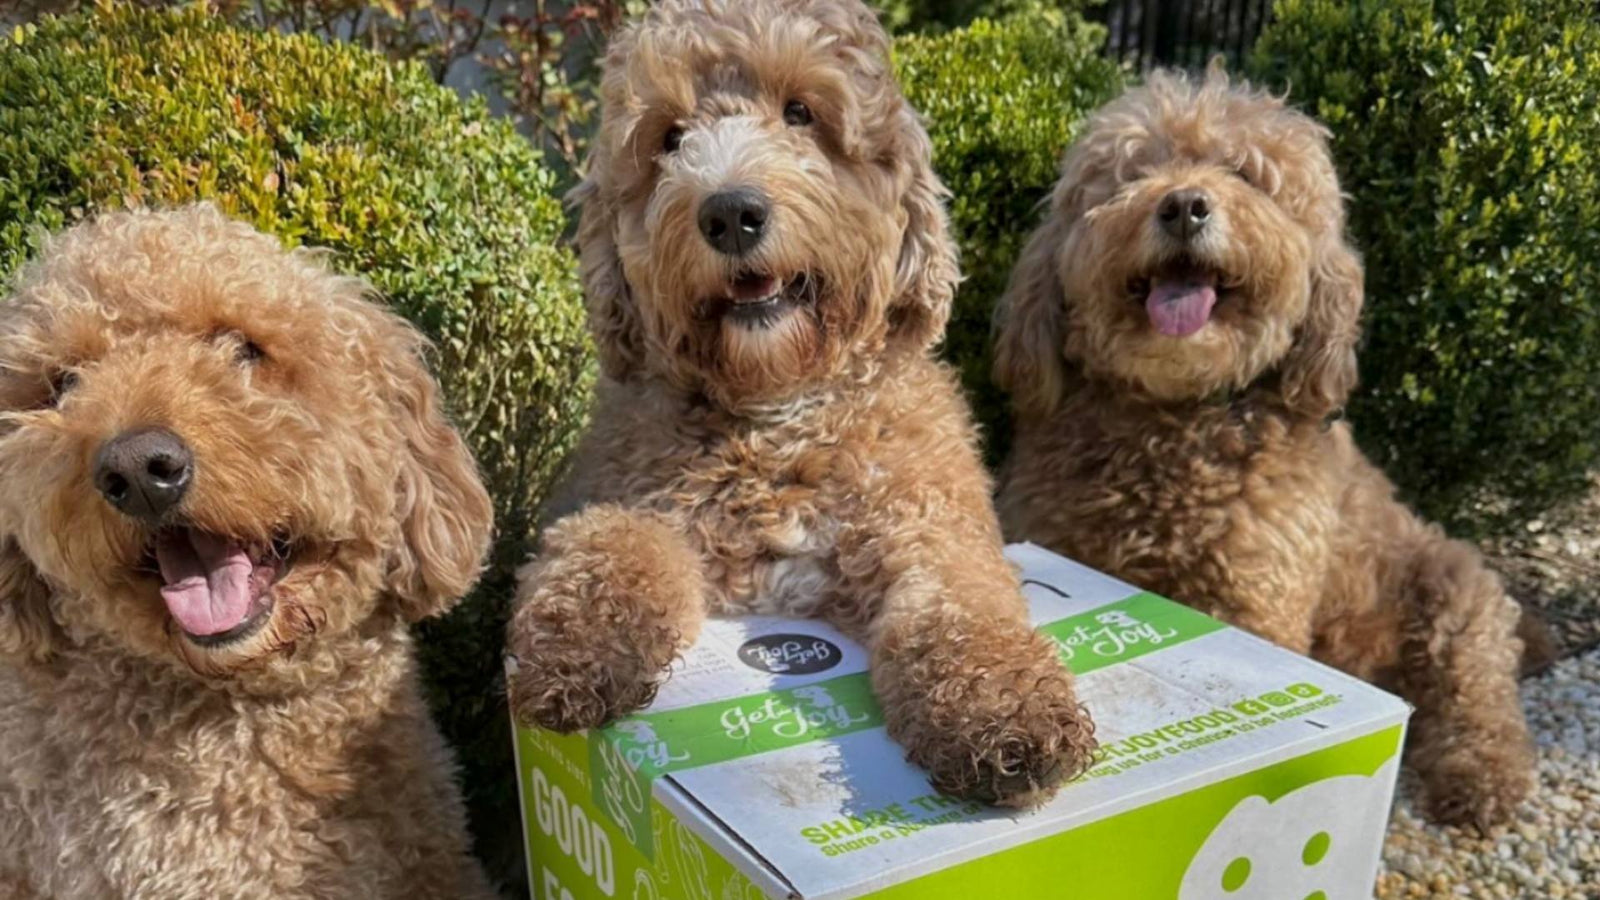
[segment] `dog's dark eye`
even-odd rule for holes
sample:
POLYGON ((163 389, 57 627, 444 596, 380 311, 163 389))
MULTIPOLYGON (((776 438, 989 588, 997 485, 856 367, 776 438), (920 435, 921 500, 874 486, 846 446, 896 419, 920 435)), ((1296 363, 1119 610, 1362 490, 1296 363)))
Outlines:
POLYGON ((684 129, 680 126, 674 125, 665 132, 662 141, 662 151, 669 154, 675 153, 680 148, 684 133, 684 129))
POLYGON ((59 405, 64 396, 77 386, 80 377, 75 371, 63 370, 52 375, 50 382, 50 395, 45 405, 51 408, 59 405))
POLYGON ((247 366, 256 364, 266 358, 266 353, 260 345, 239 331, 225 329, 212 333, 211 340, 224 347, 231 345, 233 349, 235 360, 238 364, 247 366))
POLYGON ((256 342, 242 338, 236 351, 236 357, 241 364, 254 364, 264 359, 266 355, 264 350, 256 342))
POLYGON ((812 112, 806 104, 797 100, 791 100, 785 106, 783 112, 783 118, 786 124, 797 127, 805 126, 811 124, 814 119, 812 112))
POLYGON ((1233 170, 1233 175, 1249 185, 1254 185, 1254 181, 1248 171, 1242 168, 1237 168, 1233 170))

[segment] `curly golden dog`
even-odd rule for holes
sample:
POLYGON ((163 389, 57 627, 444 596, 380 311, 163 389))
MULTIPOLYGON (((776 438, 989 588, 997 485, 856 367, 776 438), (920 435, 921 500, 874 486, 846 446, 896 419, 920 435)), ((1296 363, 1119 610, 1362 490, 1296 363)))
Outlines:
POLYGON ((204 205, 171 212, 109 214, 58 236, 20 277, 15 294, 0 309, 0 737, 0 888, 6 898, 466 898, 491 896, 469 849, 449 754, 427 717, 406 623, 447 610, 475 582, 487 544, 492 513, 472 460, 440 411, 418 334, 364 297, 367 289, 204 205))
POLYGON ((603 119, 583 186, 579 241, 590 319, 605 369, 594 419, 535 561, 523 571, 508 647, 520 666, 509 687, 520 720, 566 731, 594 726, 643 706, 706 614, 771 613, 826 617, 870 646, 873 682, 892 734, 941 791, 1015 806, 1038 801, 1084 766, 1093 747, 1092 728, 1052 647, 1032 631, 1017 579, 1006 560, 970 417, 950 372, 929 357, 946 324, 958 271, 926 134, 892 78, 884 30, 856 0, 666 0, 613 40, 604 64, 603 119))
POLYGON ((1270 95, 1237 86, 1216 69, 1200 82, 1163 72, 1100 111, 1068 155, 1044 220, 1025 248, 999 312, 995 376, 1013 395, 1017 416, 1014 450, 1002 478, 1001 515, 1009 537, 1039 542, 1399 692, 1416 706, 1410 755, 1424 777, 1429 811, 1440 821, 1486 826, 1504 820, 1531 789, 1531 748, 1518 700, 1518 608, 1472 547, 1452 540, 1402 506, 1385 476, 1361 455, 1337 413, 1354 384, 1363 271, 1344 236, 1343 203, 1322 127, 1270 95))

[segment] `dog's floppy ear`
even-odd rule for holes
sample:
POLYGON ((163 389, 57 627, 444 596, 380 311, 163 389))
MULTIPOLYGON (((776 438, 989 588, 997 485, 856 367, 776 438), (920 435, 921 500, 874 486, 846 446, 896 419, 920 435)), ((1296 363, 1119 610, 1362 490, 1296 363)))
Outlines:
MULTIPOLYGON (((590 328, 604 373, 621 381, 642 364, 644 339, 642 324, 628 286, 615 242, 615 212, 591 177, 568 193, 567 202, 578 207, 580 219, 577 235, 582 283, 590 328)), ((591 167, 606 165, 602 159, 591 159, 591 167)))
POLYGON ((1284 402, 1290 410, 1307 418, 1320 419, 1341 408, 1357 380, 1356 346, 1359 338, 1359 321, 1363 300, 1363 271, 1357 255, 1336 232, 1323 238, 1311 271, 1311 284, 1308 313, 1280 370, 1284 402))
POLYGON ((910 182, 901 200, 906 222, 895 273, 895 296, 888 312, 891 339, 923 349, 933 345, 943 337, 960 277, 957 248, 950 234, 944 200, 948 193, 931 166, 932 145, 914 111, 905 105, 900 113, 904 118, 900 134, 902 159, 911 167, 910 182))
POLYGON ((11 539, 0 539, 0 658, 40 662, 49 658, 60 641, 59 629, 49 609, 49 590, 25 555, 11 539))
POLYGON ((489 544, 494 511, 471 454, 440 408, 437 384, 423 363, 422 352, 426 342, 409 327, 395 321, 390 327, 396 330, 385 365, 387 384, 404 450, 396 487, 400 539, 388 562, 388 586, 406 620, 415 621, 447 611, 472 588, 480 573, 489 544))
POLYGON ((1066 363, 1064 356, 1065 299, 1057 267, 1057 254, 1067 230, 1061 210, 1053 208, 1027 241, 1011 274, 1009 285, 995 309, 993 380, 1009 394, 1018 411, 1041 416, 1052 412, 1065 389, 1066 363))

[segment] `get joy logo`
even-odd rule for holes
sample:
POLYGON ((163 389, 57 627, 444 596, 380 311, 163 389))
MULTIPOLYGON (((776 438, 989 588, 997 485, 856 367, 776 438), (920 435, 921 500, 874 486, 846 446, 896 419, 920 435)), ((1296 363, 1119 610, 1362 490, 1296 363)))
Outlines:
POLYGON ((811 685, 788 692, 796 701, 788 704, 776 696, 768 695, 758 704, 748 707, 742 704, 729 707, 721 716, 721 724, 725 734, 730 740, 742 741, 750 738, 758 728, 787 741, 797 740, 817 730, 833 731, 846 730, 871 718, 868 712, 855 712, 846 704, 838 701, 823 686, 811 685))
POLYGON ((1158 646, 1178 636, 1179 632, 1172 628, 1163 628, 1141 620, 1123 611, 1113 610, 1096 615, 1093 625, 1080 625, 1068 632, 1054 637, 1063 660, 1070 663, 1078 653, 1086 652, 1096 657, 1113 658, 1124 656, 1133 648, 1144 646, 1158 646))
POLYGON ((626 741, 619 740, 619 749, 633 770, 647 769, 662 772, 674 764, 687 761, 691 755, 687 752, 674 752, 668 741, 661 738, 649 722, 641 720, 624 720, 614 724, 611 730, 618 735, 626 736, 626 741))
POLYGON ((630 764, 625 751, 604 739, 592 742, 593 793, 600 806, 631 843, 638 844, 641 837, 640 820, 647 821, 649 790, 635 775, 638 767, 630 764))
POLYGON ((741 645, 737 652, 739 659, 751 667, 771 674, 790 675, 806 675, 826 671, 839 663, 842 657, 841 649, 828 640, 815 636, 796 634, 773 634, 752 638, 741 645))

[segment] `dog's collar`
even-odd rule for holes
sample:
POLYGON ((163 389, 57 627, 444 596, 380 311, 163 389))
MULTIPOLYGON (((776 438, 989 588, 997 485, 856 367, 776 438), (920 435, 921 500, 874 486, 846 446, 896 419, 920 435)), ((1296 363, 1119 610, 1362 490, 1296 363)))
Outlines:
POLYGON ((1229 386, 1221 388, 1201 398, 1199 403, 1202 407, 1213 408, 1224 408, 1236 412, 1240 411, 1246 399, 1261 391, 1272 391, 1278 387, 1281 379, 1280 371, 1273 367, 1242 386, 1229 386))
MULTIPOLYGON (((1213 392, 1200 400, 1200 405, 1206 408, 1225 409, 1237 416, 1245 411, 1246 400, 1259 391, 1276 392, 1281 383, 1281 372, 1274 367, 1242 387, 1226 387, 1213 392)), ((1320 431, 1329 432, 1337 423, 1345 418, 1345 407, 1341 405, 1325 415, 1319 423, 1320 431)))
POLYGON ((1236 408, 1239 401, 1246 397, 1255 385, 1251 384, 1241 388, 1231 387, 1220 389, 1200 399, 1199 404, 1204 407, 1217 408, 1236 408))

